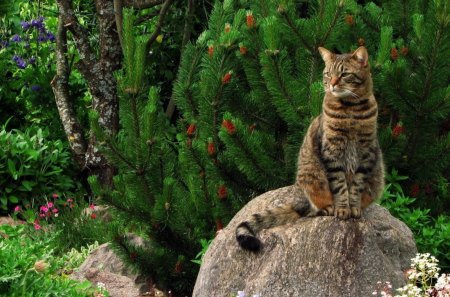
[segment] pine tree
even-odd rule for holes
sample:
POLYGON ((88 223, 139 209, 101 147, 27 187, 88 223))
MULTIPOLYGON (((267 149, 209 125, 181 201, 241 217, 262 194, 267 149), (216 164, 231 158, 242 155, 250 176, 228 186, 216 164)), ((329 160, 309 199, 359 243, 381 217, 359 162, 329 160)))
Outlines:
POLYGON ((199 228, 203 231, 210 229, 191 223, 189 217, 195 210, 194 205, 186 203, 186 199, 189 195, 184 186, 178 182, 177 150, 175 135, 176 130, 174 125, 170 123, 164 112, 158 89, 145 83, 146 69, 145 49, 149 36, 143 35, 135 24, 136 12, 124 8, 123 33, 123 51, 124 55, 123 68, 116 73, 120 95, 120 130, 117 136, 112 136, 101 128, 98 122, 98 114, 90 113, 91 121, 96 136, 102 145, 101 150, 118 171, 113 180, 114 184, 112 188, 102 187, 95 176, 90 177, 89 181, 96 196, 96 203, 108 205, 108 211, 114 218, 112 225, 116 233, 113 246, 122 258, 141 272, 154 278, 160 287, 165 287, 180 293, 190 292, 198 267, 188 260, 193 259, 200 249, 199 239, 194 228, 199 228), (143 239, 136 240, 136 235, 143 239))
MULTIPOLYGON (((216 2, 206 30, 195 43, 189 46, 184 53, 174 91, 182 117, 179 126, 187 132, 179 136, 185 143, 180 149, 185 158, 179 164, 185 168, 184 179, 201 174, 203 182, 199 181, 190 188, 191 193, 197 191, 202 195, 214 219, 225 220, 252 196, 277 187, 292 184, 295 178, 296 162, 299 147, 306 129, 312 118, 320 113, 323 94, 321 74, 324 65, 316 49, 321 45, 339 53, 349 52, 364 44, 368 48, 375 85, 374 93, 380 105, 380 137, 388 169, 397 168, 410 179, 405 185, 448 185, 450 158, 450 137, 448 123, 450 108, 448 77, 449 40, 448 35, 448 3, 444 1, 383 1, 382 5, 352 1, 311 1, 299 3, 287 0, 237 1, 216 2), (218 186, 224 186, 228 192, 226 203, 216 195, 218 186), (212 144, 215 149, 214 156, 208 155, 208 148, 212 144), (189 133, 192 124, 196 133, 189 133)), ((441 191, 441 201, 449 207, 450 199, 448 192, 441 191)), ((438 187, 431 187, 435 195, 438 187)))
MULTIPOLYGON (((412 186, 422 194, 422 186, 429 185, 433 196, 440 195, 441 206, 450 201, 448 192, 444 191, 449 178, 450 156, 448 66, 448 4, 444 1, 409 1, 407 7, 405 2, 384 1, 382 5, 345 0, 296 2, 288 0, 226 0, 216 2, 206 30, 194 44, 190 44, 184 49, 177 79, 173 92, 181 117, 175 130, 162 115, 156 89, 147 87, 140 80, 142 63, 133 64, 135 57, 139 57, 139 38, 124 38, 128 44, 124 69, 118 76, 121 88, 121 131, 115 140, 103 135, 106 150, 118 168, 114 189, 97 189, 105 201, 114 206, 129 226, 138 226, 148 236, 151 248, 136 247, 124 236, 118 241, 132 259, 147 271, 168 281, 167 286, 179 293, 189 293, 198 267, 190 263, 200 249, 200 239, 209 239, 227 224, 234 214, 251 198, 268 190, 292 184, 295 179, 298 151, 305 132, 312 119, 320 113, 324 93, 321 80, 323 63, 316 48, 323 46, 336 52, 349 52, 364 44, 368 48, 374 81, 374 92, 380 107, 379 131, 387 169, 398 168, 401 174, 410 176, 406 186, 412 186)), ((425 204, 428 199, 417 199, 425 204)))

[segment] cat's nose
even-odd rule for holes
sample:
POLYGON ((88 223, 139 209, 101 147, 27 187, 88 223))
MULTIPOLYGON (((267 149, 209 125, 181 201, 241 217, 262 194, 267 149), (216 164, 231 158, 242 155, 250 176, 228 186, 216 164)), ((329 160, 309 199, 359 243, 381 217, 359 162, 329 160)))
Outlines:
POLYGON ((340 77, 334 76, 332 76, 330 83, 333 87, 339 83, 340 77))

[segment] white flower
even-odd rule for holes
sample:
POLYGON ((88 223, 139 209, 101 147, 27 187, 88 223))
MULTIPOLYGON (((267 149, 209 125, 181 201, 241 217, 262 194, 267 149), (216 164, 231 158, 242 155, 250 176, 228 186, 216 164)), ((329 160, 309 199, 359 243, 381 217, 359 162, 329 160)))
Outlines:
POLYGON ((245 292, 243 291, 238 291, 238 295, 235 297, 245 297, 245 292))

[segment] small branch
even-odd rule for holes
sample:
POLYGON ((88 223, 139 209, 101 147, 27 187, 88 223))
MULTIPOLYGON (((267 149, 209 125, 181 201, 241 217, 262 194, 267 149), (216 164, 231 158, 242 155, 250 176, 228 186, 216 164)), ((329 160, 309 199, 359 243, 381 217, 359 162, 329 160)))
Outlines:
POLYGON ((141 16, 138 18, 137 19, 134 24, 137 25, 138 25, 155 17, 159 15, 159 12, 155 12, 157 13, 151 13, 141 16))
POLYGON ((57 0, 57 4, 59 9, 60 17, 60 22, 71 32, 80 56, 80 62, 85 65, 84 70, 90 74, 89 68, 90 70, 97 62, 96 56, 90 46, 88 34, 85 28, 81 26, 73 12, 72 5, 72 1, 68 0, 57 0))
POLYGON ((287 12, 283 12, 282 14, 285 19, 286 20, 288 25, 292 30, 296 36, 300 39, 301 43, 308 49, 310 53, 314 53, 315 51, 308 43, 303 37, 303 36, 298 30, 295 25, 292 21, 290 17, 288 16, 287 12))
POLYGON ((152 8, 153 7, 161 4, 165 1, 163 0, 125 0, 123 4, 126 7, 132 7, 138 9, 152 8))
POLYGON ((160 34, 162 26, 163 23, 168 10, 173 1, 174 0, 165 0, 165 1, 160 11, 159 16, 158 22, 157 22, 155 31, 154 32, 148 41, 146 47, 148 49, 150 49, 151 45, 154 43, 158 35, 160 34))
POLYGON ((75 112, 71 100, 70 102, 69 85, 69 79, 70 69, 67 57, 67 29, 64 25, 61 14, 59 17, 56 39, 56 74, 51 83, 54 94, 57 107, 66 135, 69 140, 69 144, 74 156, 76 162, 81 169, 84 169, 86 161, 85 159, 86 147, 87 147, 81 125, 75 115, 75 112))
MULTIPOLYGON (((324 44, 328 38, 335 26, 343 8, 344 7, 339 5, 335 12, 333 19, 328 28, 324 36, 321 40, 319 44, 316 44, 316 48, 320 45, 324 45, 324 44)), ((321 23, 320 21, 319 23, 321 23)))
POLYGON ((122 35, 123 27, 123 15, 122 11, 123 5, 122 0, 114 0, 114 5, 115 19, 117 28, 117 32, 118 34, 121 47, 122 49, 123 47, 123 39, 122 35))

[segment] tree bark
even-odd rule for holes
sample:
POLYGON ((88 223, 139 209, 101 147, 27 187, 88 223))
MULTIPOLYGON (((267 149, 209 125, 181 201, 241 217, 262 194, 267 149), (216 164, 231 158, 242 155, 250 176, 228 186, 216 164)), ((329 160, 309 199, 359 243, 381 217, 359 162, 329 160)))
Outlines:
POLYGON ((67 58, 67 29, 65 28, 60 14, 59 18, 56 39, 56 53, 57 59, 56 70, 56 74, 51 83, 54 94, 57 107, 63 126, 65 132, 68 138, 70 147, 73 153, 76 162, 79 168, 83 169, 85 166, 85 156, 87 147, 86 140, 84 137, 82 128, 77 118, 76 118, 75 113, 69 92, 69 86, 68 82, 69 78, 69 66, 67 58))
MULTIPOLYGON (((106 0, 95 0, 98 22, 100 47, 98 56, 90 46, 88 32, 78 21, 74 13, 71 0, 57 0, 59 11, 59 26, 64 28, 59 35, 60 43, 64 41, 64 30, 70 31, 79 54, 80 60, 76 66, 85 79, 92 97, 92 107, 98 113, 100 126, 110 135, 115 135, 119 129, 118 110, 117 83, 113 74, 119 68, 122 54, 116 26, 113 2, 106 0)), ((57 63, 60 67, 59 72, 53 81, 55 97, 60 102, 58 106, 65 129, 66 134, 70 140, 77 135, 82 135, 81 126, 65 124, 66 120, 70 119, 75 122, 75 113, 72 106, 64 104, 69 102, 68 82, 69 71, 67 65, 64 49, 62 47, 57 57, 57 63)), ((109 165, 105 157, 101 155, 96 147, 96 137, 91 133, 87 146, 82 147, 77 143, 77 151, 71 146, 74 153, 82 161, 81 155, 84 151, 84 163, 82 169, 87 169, 91 175, 97 175, 102 185, 112 185, 112 178, 114 174, 114 168, 109 165)))

